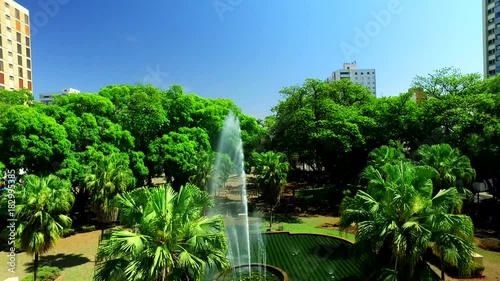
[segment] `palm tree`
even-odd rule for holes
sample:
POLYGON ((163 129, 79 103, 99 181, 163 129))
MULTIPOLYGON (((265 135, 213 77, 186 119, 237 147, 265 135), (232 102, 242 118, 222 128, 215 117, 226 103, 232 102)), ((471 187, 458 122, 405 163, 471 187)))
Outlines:
POLYGON ((261 186, 264 199, 269 206, 270 204, 270 229, 272 226, 273 212, 274 210, 280 202, 281 195, 283 191, 283 188, 287 181, 287 177, 289 169, 289 164, 286 155, 282 153, 277 153, 269 151, 270 152, 258 153, 253 154, 255 161, 255 173, 257 176, 257 181, 261 186))
POLYGON ((72 220, 68 216, 74 202, 74 196, 71 190, 71 185, 68 181, 62 180, 53 175, 42 178, 33 175, 25 176, 25 187, 20 186, 16 187, 16 212, 18 225, 17 226, 17 243, 20 249, 31 255, 34 255, 34 280, 37 281, 37 273, 39 260, 39 256, 47 251, 54 246, 58 239, 62 237, 63 229, 70 227, 72 220))
POLYGON ((470 161, 467 156, 462 155, 458 149, 453 148, 448 144, 437 144, 432 146, 426 145, 420 146, 416 153, 417 159, 420 164, 427 165, 437 170, 438 174, 433 180, 435 190, 434 191, 435 195, 439 190, 457 186, 459 193, 470 199, 472 196, 472 192, 468 189, 464 187, 473 181, 476 175, 475 171, 471 166, 470 161), (458 184, 458 180, 462 182, 462 184, 458 184))
POLYGON ((403 148, 401 147, 396 148, 384 145, 379 148, 377 148, 370 152, 368 156, 368 166, 371 166, 375 168, 380 168, 386 164, 393 164, 397 163, 402 160, 406 159, 403 148))
POLYGON ((227 258, 228 248, 228 243, 224 232, 225 228, 222 216, 205 217, 201 214, 204 208, 211 206, 213 202, 207 193, 192 185, 188 184, 177 193, 171 186, 163 186, 152 188, 139 188, 116 197, 114 202, 121 210, 121 222, 129 229, 113 228, 106 234, 98 249, 96 273, 94 280, 99 281, 120 281, 124 280, 137 281, 162 281, 201 280, 207 269, 227 270, 230 266, 227 258))
POLYGON ((114 153, 105 156, 101 153, 94 151, 92 157, 94 160, 89 166, 89 173, 85 178, 86 187, 91 199, 92 208, 96 215, 99 222, 108 222, 116 219, 117 209, 110 207, 110 201, 117 195, 126 191, 135 184, 135 179, 132 171, 129 167, 128 159, 122 154, 114 153))
POLYGON ((431 246, 442 259, 442 271, 445 262, 459 266, 463 271, 467 271, 472 264, 473 236, 473 226, 470 217, 459 214, 455 214, 454 210, 461 208, 462 201, 456 188, 452 188, 440 191, 434 197, 432 178, 438 175, 434 168, 426 166, 416 166, 407 161, 400 161, 397 165, 388 164, 379 169, 368 167, 363 174, 368 182, 366 191, 359 190, 354 197, 344 199, 341 206, 341 227, 348 227, 356 223, 358 230, 356 237, 356 245, 363 249, 370 249, 371 261, 376 267, 369 267, 371 276, 383 276, 393 280, 420 280, 424 271, 428 271, 424 258, 427 251, 431 246))

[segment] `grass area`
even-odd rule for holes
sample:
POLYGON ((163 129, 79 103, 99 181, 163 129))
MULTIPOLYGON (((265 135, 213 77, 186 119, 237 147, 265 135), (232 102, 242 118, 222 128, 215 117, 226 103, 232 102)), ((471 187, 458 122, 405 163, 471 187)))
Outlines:
MULTIPOLYGON (((62 268, 64 281, 89 281, 93 278, 95 259, 100 233, 100 231, 92 231, 94 232, 83 233, 62 239, 51 250, 40 257, 40 266, 48 265, 62 268)), ((3 269, 0 273, 0 281, 10 277, 20 277, 20 280, 27 275, 33 274, 33 256, 30 256, 25 253, 16 253, 16 274, 11 274, 7 271, 7 267, 2 266, 3 269)), ((0 252, 0 264, 6 265, 8 260, 7 252, 0 252)))
POLYGON ((266 263, 282 269, 287 273, 290 281, 354 280, 360 280, 360 267, 358 263, 350 257, 349 250, 351 244, 343 240, 325 236, 302 234, 274 233, 263 234, 267 257, 266 263))
MULTIPOLYGON (((326 216, 296 217, 281 217, 277 216, 273 221, 273 225, 272 230, 278 230, 278 226, 283 226, 283 231, 293 232, 298 233, 311 233, 326 234, 340 237, 354 242, 355 235, 341 231, 335 229, 327 228, 317 228, 322 224, 326 223, 333 224, 338 223, 338 218, 334 217, 326 216)), ((264 231, 269 228, 269 223, 267 220, 263 227, 264 231)))

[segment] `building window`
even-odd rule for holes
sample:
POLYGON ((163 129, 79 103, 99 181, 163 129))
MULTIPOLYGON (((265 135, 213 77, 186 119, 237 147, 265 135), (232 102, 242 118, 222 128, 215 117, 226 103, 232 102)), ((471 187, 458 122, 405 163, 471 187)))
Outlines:
POLYGON ((30 46, 30 38, 26 36, 25 39, 25 44, 28 46, 30 46))
POLYGON ((27 24, 29 24, 29 16, 28 15, 24 15, 24 22, 27 24))
POLYGON ((495 13, 495 18, 499 18, 500 16, 500 12, 496 12, 498 13, 495 13))
POLYGON ((3 59, 3 51, 0 47, 0 59, 3 59))
POLYGON ((492 39, 488 40, 488 45, 491 45, 495 43, 495 39, 492 39))
POLYGON ((27 78, 30 80, 32 80, 32 74, 30 70, 28 70, 27 73, 27 78))
POLYGON ((488 15, 493 13, 494 12, 494 8, 489 9, 487 11, 488 15))
POLYGON ((23 76, 23 70, 20 66, 18 69, 18 76, 22 78, 23 76))
MULTIPOLYGON (((495 53, 495 51, 496 50, 492 49, 488 51, 488 55, 491 55, 495 53)), ((500 46, 499 45, 499 47, 500 47, 500 46)))
POLYGON ((24 65, 23 64, 22 56, 20 55, 18 55, 18 65, 20 66, 24 65))
POLYGON ((3 73, 4 69, 3 61, 0 61, 0 71, 2 71, 3 73))
POLYGON ((17 51, 20 55, 22 52, 22 48, 21 44, 17 44, 17 51))
POLYGON ((0 36, 0 48, 2 46, 3 42, 3 37, 0 36))
POLYGON ((26 60, 26 66, 29 68, 31 68, 31 60, 27 59, 26 60))
POLYGON ((20 11, 17 9, 15 9, 15 15, 16 19, 20 19, 20 11))
POLYGON ((29 59, 31 56, 30 49, 28 48, 26 48, 26 55, 29 59))
POLYGON ((495 73, 495 70, 490 70, 488 73, 490 76, 495 75, 496 71, 495 73))
POLYGON ((493 59, 494 60, 489 60, 488 63, 490 65, 495 65, 495 60, 493 59))
POLYGON ((21 42, 21 33, 20 32, 16 32, 16 38, 18 42, 21 42))
POLYGON ((488 35, 494 34, 494 29, 489 29, 488 31, 488 35))

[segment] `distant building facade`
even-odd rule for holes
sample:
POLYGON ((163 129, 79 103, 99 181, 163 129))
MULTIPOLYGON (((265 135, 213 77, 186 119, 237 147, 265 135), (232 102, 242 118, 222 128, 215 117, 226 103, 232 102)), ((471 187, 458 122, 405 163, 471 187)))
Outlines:
POLYGON ((376 90, 376 74, 375 69, 358 69, 356 63, 355 62, 351 63, 343 63, 343 69, 338 70, 332 73, 332 75, 326 80, 331 81, 338 81, 344 79, 350 79, 354 83, 360 84, 366 87, 371 91, 373 96, 376 96, 377 91, 376 90))
POLYGON ((39 94, 39 100, 46 105, 47 105, 53 102, 53 96, 55 95, 59 95, 76 94, 80 93, 80 91, 76 89, 72 88, 65 88, 67 89, 63 89, 60 93, 47 93, 39 94))
POLYGON ((25 8, 12 0, 0 0, 0 89, 11 90, 16 90, 27 89, 33 92, 32 77, 31 45, 30 30, 30 20, 29 11, 25 8))
POLYGON ((483 0, 482 7, 482 21, 483 33, 483 57, 484 77, 487 78, 495 76, 500 72, 500 0, 483 0))
POLYGON ((412 98, 418 103, 425 101, 428 97, 427 96, 424 92, 423 89, 419 88, 410 88, 408 92, 412 94, 412 98))

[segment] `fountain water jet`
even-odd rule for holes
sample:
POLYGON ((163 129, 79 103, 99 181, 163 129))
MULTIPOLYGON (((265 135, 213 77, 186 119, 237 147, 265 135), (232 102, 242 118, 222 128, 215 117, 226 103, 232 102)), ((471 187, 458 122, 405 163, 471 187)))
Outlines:
MULTIPOLYGON (((235 165, 234 170, 239 185, 238 196, 234 197, 229 191, 226 196, 233 202, 237 209, 236 214, 231 211, 231 206, 227 203, 220 202, 220 198, 216 198, 216 205, 211 214, 222 214, 229 216, 226 220, 226 231, 229 242, 229 260, 233 266, 238 266, 243 264, 248 264, 248 270, 251 275, 252 254, 251 251, 250 226, 248 210, 246 178, 244 160, 243 145, 241 137, 241 131, 238 119, 231 111, 225 119, 219 141, 213 174, 209 182, 209 194, 215 197, 220 194, 225 183, 221 183, 219 179, 224 178, 223 173, 222 165, 224 154, 229 155, 235 165)), ((257 221, 254 225, 258 251, 252 262, 266 262, 265 250, 260 229, 260 222, 257 221)))

